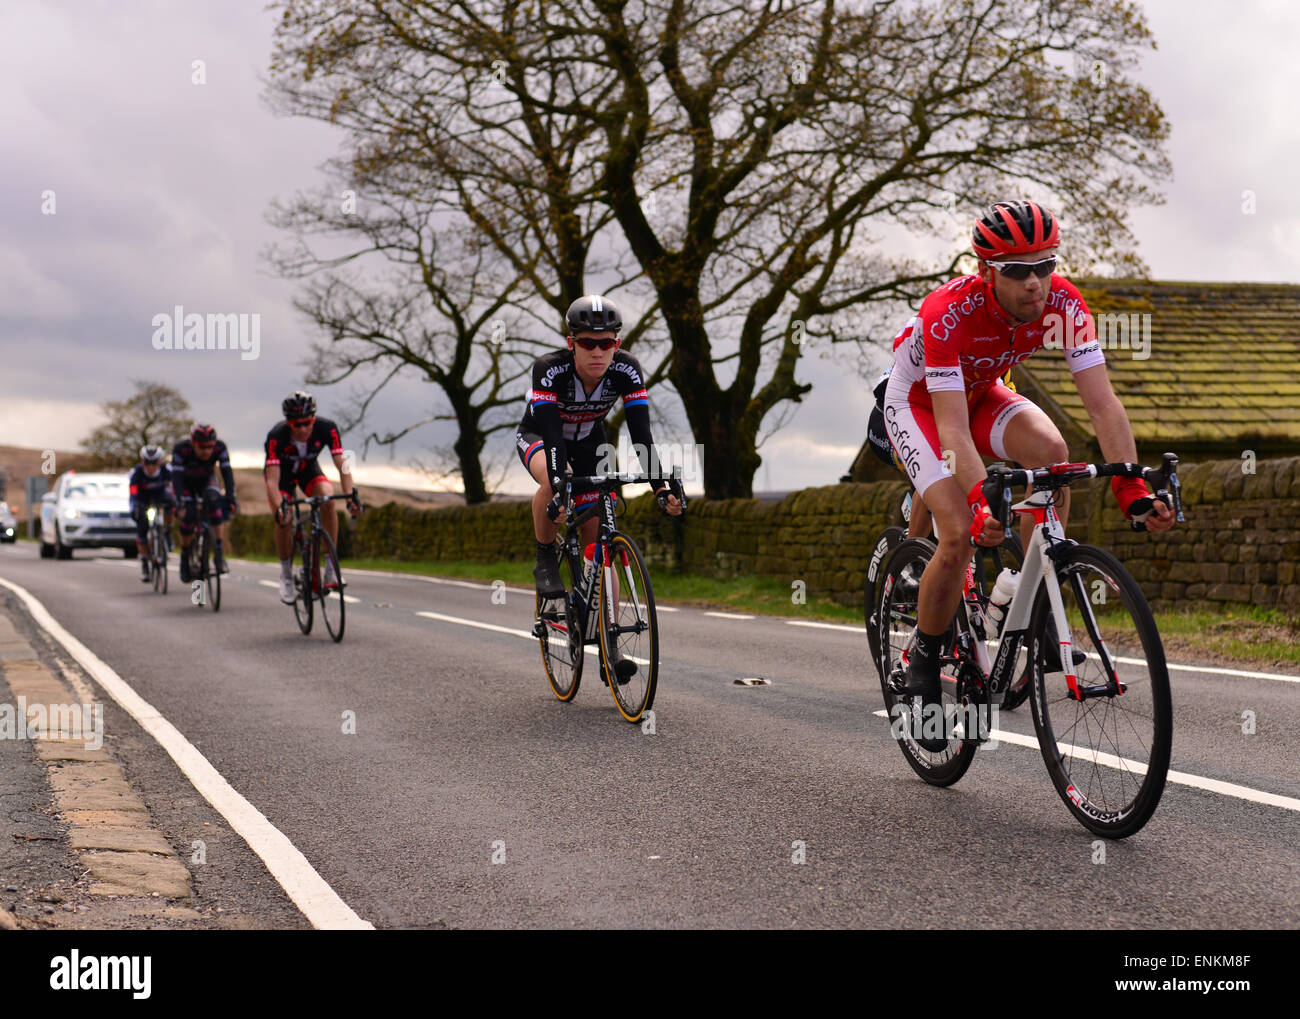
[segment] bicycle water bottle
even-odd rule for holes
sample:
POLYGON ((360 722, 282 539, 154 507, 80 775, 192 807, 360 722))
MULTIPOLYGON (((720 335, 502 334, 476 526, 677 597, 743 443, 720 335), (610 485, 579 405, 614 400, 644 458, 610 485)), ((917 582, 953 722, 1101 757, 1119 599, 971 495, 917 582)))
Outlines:
POLYGON ((986 613, 986 637, 992 639, 997 637, 1004 619, 1006 610, 1015 595, 1020 577, 1018 571, 1004 568, 998 576, 990 596, 990 603, 986 613))

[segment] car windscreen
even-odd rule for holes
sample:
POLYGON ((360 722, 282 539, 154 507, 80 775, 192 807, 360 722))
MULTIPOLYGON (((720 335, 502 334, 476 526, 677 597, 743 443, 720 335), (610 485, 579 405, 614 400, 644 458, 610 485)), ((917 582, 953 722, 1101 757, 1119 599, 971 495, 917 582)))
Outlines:
POLYGON ((128 494, 126 482, 121 480, 107 480, 103 481, 82 481, 68 488, 64 493, 66 498, 116 498, 123 497, 128 494))

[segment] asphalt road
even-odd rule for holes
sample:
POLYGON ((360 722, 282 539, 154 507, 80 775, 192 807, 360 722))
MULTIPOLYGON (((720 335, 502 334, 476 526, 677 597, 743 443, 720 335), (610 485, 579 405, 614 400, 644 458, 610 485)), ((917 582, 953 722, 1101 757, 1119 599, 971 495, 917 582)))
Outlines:
MULTIPOLYGON (((1103 845, 1072 818, 1052 787, 1037 748, 1002 743, 980 751, 964 779, 943 791, 916 779, 892 738, 861 630, 797 625, 771 617, 727 618, 690 609, 661 612, 661 667, 653 735, 620 719, 608 692, 589 667, 575 702, 559 704, 547 687, 532 626, 533 594, 509 587, 498 605, 488 584, 351 572, 346 638, 336 646, 318 629, 304 638, 272 586, 276 567, 234 560, 219 613, 192 607, 176 581, 165 599, 139 582, 136 562, 81 551, 71 562, 40 561, 33 543, 0 548, 0 576, 21 585, 185 735, 303 854, 349 907, 376 927, 792 927, 1295 928, 1300 922, 1300 811, 1170 783, 1152 821, 1136 837, 1103 845), (746 675, 767 677, 769 686, 736 686, 746 675)), ((1174 670, 1174 770, 1299 800, 1300 682, 1174 670), (1255 711, 1257 732, 1242 735, 1244 710, 1255 711)), ((141 752, 126 767, 154 801, 212 814, 178 773, 141 752)), ((302 924, 250 853, 209 854, 208 866, 267 888, 266 925, 302 924)), ((1028 705, 999 719, 1002 728, 1033 735, 1028 705)))

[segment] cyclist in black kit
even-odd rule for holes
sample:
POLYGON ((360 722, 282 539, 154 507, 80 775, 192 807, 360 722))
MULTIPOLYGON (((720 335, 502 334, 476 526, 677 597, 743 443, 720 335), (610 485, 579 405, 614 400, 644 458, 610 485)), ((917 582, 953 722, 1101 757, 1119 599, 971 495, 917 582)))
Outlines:
MULTIPOLYGON (((296 598, 291 568, 293 511, 284 501, 293 499, 295 486, 301 489, 307 497, 334 494, 316 459, 327 447, 339 472, 343 493, 350 496, 347 509, 354 518, 360 513, 360 506, 346 462, 337 425, 332 420, 316 417, 316 402, 311 394, 297 390, 281 403, 285 419, 272 428, 266 437, 264 474, 268 503, 276 516, 275 547, 280 563, 280 593, 282 602, 292 604, 296 598)), ((321 507, 321 521, 337 548, 338 520, 334 502, 326 502, 321 507)), ((331 562, 327 562, 322 583, 326 590, 338 589, 339 583, 331 562)))
MULTIPOLYGON (((637 358, 619 350, 622 319, 616 304, 606 298, 592 295, 577 299, 567 311, 567 349, 544 355, 534 363, 525 413, 517 431, 517 450, 522 463, 539 485, 531 503, 538 551, 534 573, 538 592, 544 597, 558 597, 564 593, 555 550, 556 524, 564 522, 566 510, 561 505, 554 520, 549 515, 553 496, 561 493, 566 463, 575 475, 590 475, 614 470, 602 422, 617 399, 622 398, 631 441, 648 451, 653 450, 645 377, 637 358)), ((664 480, 652 483, 659 506, 672 516, 681 514, 681 501, 669 492, 664 480)), ((595 540, 600 522, 594 517, 583 524, 583 539, 589 543, 595 540)), ((620 677, 634 675, 636 664, 625 659, 614 666, 620 677)), ((595 500, 593 492, 575 498, 575 506, 595 500)))
POLYGON ((208 497, 211 508, 210 523, 213 527, 215 540, 214 565, 219 573, 228 572, 223 553, 224 521, 238 514, 238 506, 233 473, 226 444, 218 440, 215 428, 207 423, 195 423, 189 437, 174 446, 171 468, 174 491, 181 508, 180 532, 181 548, 179 570, 182 583, 191 583, 187 551, 193 540, 198 512, 204 495, 208 497), (225 488, 224 498, 216 484, 216 473, 219 468, 225 488))
POLYGON ((134 468, 129 479, 130 512, 136 523, 137 548, 141 561, 141 581, 147 583, 151 580, 149 567, 147 542, 148 520, 145 511, 150 504, 162 507, 165 513, 166 528, 170 528, 173 512, 177 504, 173 490, 171 469, 163 461, 165 454, 163 448, 154 444, 147 444, 140 449, 141 463, 134 468))

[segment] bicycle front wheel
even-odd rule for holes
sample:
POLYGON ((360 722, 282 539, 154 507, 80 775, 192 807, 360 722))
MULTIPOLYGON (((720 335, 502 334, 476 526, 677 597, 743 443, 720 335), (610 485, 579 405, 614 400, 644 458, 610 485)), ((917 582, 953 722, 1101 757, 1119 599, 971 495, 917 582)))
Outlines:
POLYGON ((571 701, 578 691, 585 657, 582 627, 574 603, 579 577, 574 575, 573 564, 568 554, 560 556, 559 571, 567 593, 560 598, 543 598, 539 593, 536 597, 536 622, 534 633, 538 636, 542 658, 548 682, 556 698, 563 702, 571 701))
POLYGON ((1037 592, 1031 622, 1032 711, 1042 753, 1056 789, 1074 816, 1092 833, 1118 839, 1137 832, 1152 816, 1161 798, 1171 757, 1172 711, 1168 673, 1162 643, 1148 604, 1138 584, 1114 556, 1098 548, 1081 545, 1067 549, 1055 562, 1055 584, 1060 593, 1072 644, 1072 663, 1062 664, 1064 657, 1045 584, 1037 592), (1116 665, 1112 676, 1104 664, 1114 652, 1131 654, 1140 664, 1116 665), (1107 689, 1111 680, 1122 684, 1123 693, 1107 689))
POLYGON ((334 544, 328 532, 321 530, 317 547, 317 559, 320 569, 320 585, 318 594, 321 615, 334 642, 340 642, 344 632, 345 612, 344 587, 334 544), (332 578, 336 586, 327 590, 327 581, 332 578))
POLYGON ((865 574, 864 585, 864 615, 868 640, 872 661, 878 663, 880 659, 880 628, 877 616, 878 605, 877 590, 880 579, 892 553, 906 538, 906 530, 897 526, 888 526, 881 534, 874 548, 865 574))
POLYGON ((651 708, 656 691, 658 663, 658 630, 651 583, 641 553, 632 539, 616 532, 609 544, 610 565, 601 570, 598 596, 600 655, 602 672, 622 717, 629 722, 639 722, 645 712, 651 708))
POLYGON ((155 592, 166 595, 168 586, 166 547, 163 531, 159 527, 154 527, 151 532, 151 541, 150 556, 153 586, 155 592))
POLYGON ((311 547, 305 538, 302 528, 298 527, 294 530, 293 547, 291 553, 291 567, 295 588, 295 599, 293 605, 296 619, 302 633, 309 634, 313 624, 313 604, 312 581, 315 571, 312 564, 311 547))
POLYGON ((219 611, 221 599, 221 586, 220 573, 215 567, 212 556, 213 540, 213 533, 210 526, 204 528, 202 551, 203 574, 205 578, 208 600, 214 612, 219 611))

